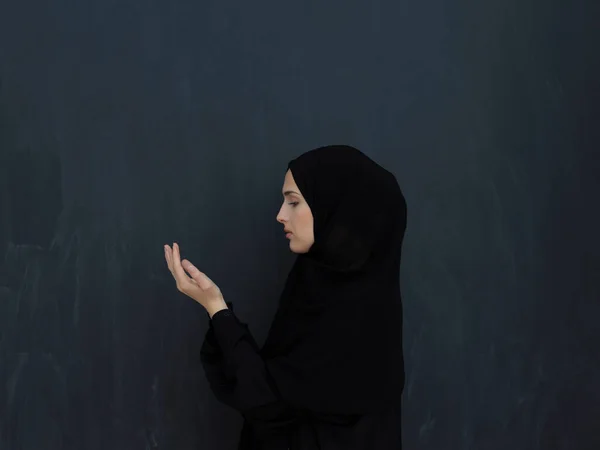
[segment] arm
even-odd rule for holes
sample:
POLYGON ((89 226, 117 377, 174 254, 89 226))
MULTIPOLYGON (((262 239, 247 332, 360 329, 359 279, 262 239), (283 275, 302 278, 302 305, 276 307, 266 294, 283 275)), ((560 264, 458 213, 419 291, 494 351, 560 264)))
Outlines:
POLYGON ((316 420, 339 425, 350 425, 356 423, 361 414, 328 414, 302 410, 293 407, 280 398, 259 352, 259 348, 252 336, 246 324, 240 322, 234 314, 232 303, 226 303, 230 308, 214 313, 201 352, 201 360, 211 387, 218 400, 239 411, 252 426, 254 434, 259 438, 284 432, 292 425, 316 420))
POLYGON ((232 312, 233 307, 232 303, 227 303, 228 307, 213 313, 201 351, 201 361, 211 388, 218 400, 239 411, 252 425, 256 434, 274 434, 281 431, 300 420, 300 412, 289 406, 279 399, 269 379, 265 364, 259 354, 259 348, 249 331, 247 325, 240 322, 232 312))

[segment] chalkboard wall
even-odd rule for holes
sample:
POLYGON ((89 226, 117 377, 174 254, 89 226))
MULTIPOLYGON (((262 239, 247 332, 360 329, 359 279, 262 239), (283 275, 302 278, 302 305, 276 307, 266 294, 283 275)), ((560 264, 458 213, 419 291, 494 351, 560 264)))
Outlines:
POLYGON ((199 364, 199 350, 209 322, 202 307, 178 292, 164 261, 162 244, 179 242, 183 253, 217 283, 261 344, 264 340, 285 278, 294 258, 276 220, 287 161, 312 147, 336 143, 353 144, 395 174, 407 198, 409 217, 401 276, 404 299, 406 379, 403 430, 405 449, 458 450, 600 450, 600 106, 599 9, 597 0, 382 1, 290 2, 206 1, 17 1, 0 3, 0 450, 235 449, 241 416, 213 399, 199 364))

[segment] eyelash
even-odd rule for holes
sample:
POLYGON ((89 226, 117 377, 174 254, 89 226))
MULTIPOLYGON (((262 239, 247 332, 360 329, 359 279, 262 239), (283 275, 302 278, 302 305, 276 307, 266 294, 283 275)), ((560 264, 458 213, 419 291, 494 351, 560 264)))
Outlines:
POLYGON ((294 207, 300 202, 292 202, 287 204, 292 205, 294 206, 294 207))

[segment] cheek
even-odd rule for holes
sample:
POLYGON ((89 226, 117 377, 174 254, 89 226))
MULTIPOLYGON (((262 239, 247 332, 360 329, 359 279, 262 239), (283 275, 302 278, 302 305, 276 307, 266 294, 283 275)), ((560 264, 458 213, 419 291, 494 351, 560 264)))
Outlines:
POLYGON ((313 232, 313 222, 312 217, 310 213, 306 214, 303 214, 302 219, 301 219, 303 235, 307 237, 311 236, 313 232))

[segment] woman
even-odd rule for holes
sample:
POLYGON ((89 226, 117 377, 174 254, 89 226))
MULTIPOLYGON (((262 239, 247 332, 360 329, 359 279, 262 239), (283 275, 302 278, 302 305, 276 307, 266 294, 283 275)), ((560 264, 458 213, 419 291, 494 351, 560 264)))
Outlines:
POLYGON ((347 146, 327 146, 310 151, 289 162, 283 186, 284 202, 277 217, 290 241, 290 249, 298 255, 285 284, 276 314, 263 347, 259 348, 245 325, 234 315, 232 302, 225 303, 218 287, 187 260, 181 261, 178 246, 165 246, 165 257, 181 291, 205 306, 211 323, 201 350, 201 360, 211 388, 218 399, 240 412, 245 419, 238 450, 382 450, 401 449, 401 398, 404 385, 404 368, 402 346, 402 310, 399 275, 402 244, 406 226, 406 203, 395 177, 355 148, 347 146))

